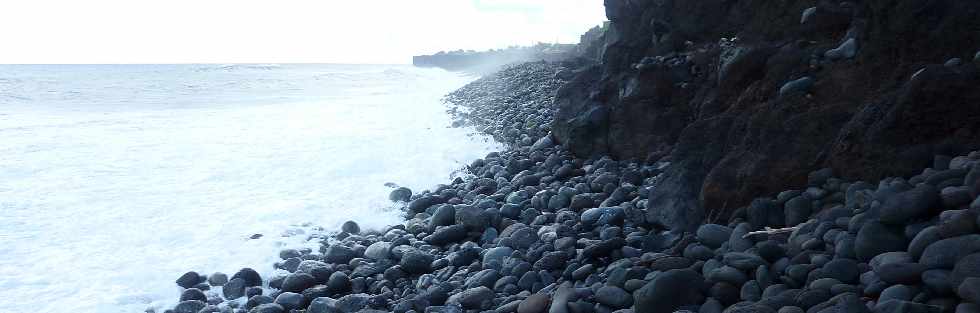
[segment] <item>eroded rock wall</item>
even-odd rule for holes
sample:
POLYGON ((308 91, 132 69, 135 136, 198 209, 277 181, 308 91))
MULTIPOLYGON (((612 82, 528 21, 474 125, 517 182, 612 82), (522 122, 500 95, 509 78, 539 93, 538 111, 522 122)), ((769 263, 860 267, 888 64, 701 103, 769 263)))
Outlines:
POLYGON ((606 14, 611 22, 602 37, 598 65, 579 69, 575 78, 558 92, 554 135, 561 144, 581 157, 609 154, 617 158, 672 162, 648 198, 648 221, 667 227, 691 229, 707 218, 723 218, 760 195, 806 186, 808 172, 827 167, 844 178, 874 180, 887 176, 907 176, 931 163, 935 154, 955 155, 980 147, 980 72, 974 56, 980 45, 980 2, 947 0, 787 1, 749 0, 605 0, 606 14))

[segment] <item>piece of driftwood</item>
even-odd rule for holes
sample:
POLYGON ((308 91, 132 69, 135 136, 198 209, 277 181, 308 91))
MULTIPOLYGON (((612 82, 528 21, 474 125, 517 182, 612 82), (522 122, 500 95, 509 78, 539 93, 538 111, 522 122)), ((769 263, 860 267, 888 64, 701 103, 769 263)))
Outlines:
POLYGON ((763 234, 767 234, 771 235, 785 233, 790 233, 794 231, 800 227, 798 226, 792 226, 794 227, 781 228, 777 228, 765 227, 765 229, 760 231, 756 231, 750 232, 744 235, 743 234, 743 238, 747 238, 753 235, 763 234))

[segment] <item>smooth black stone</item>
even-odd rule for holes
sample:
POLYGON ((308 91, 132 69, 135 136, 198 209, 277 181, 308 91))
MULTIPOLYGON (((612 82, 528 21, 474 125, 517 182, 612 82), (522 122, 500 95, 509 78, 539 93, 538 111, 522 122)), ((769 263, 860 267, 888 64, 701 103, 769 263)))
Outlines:
POLYGON ((907 246, 906 238, 901 231, 877 222, 869 221, 860 230, 855 240, 855 252, 860 261, 870 261, 873 257, 882 253, 894 251, 903 251, 907 246))
POLYGON ((230 280, 223 286, 222 290, 223 294, 226 299, 231 300, 239 298, 245 295, 245 283, 244 279, 235 277, 230 280))
POLYGON ((878 303, 872 312, 879 313, 939 313, 943 312, 942 307, 933 306, 914 302, 897 300, 891 300, 879 303, 878 303))
POLYGON ((411 189, 404 187, 400 187, 393 190, 389 195, 389 200, 397 202, 400 201, 405 202, 409 201, 412 195, 411 189))
POLYGON ((358 224, 356 222, 352 221, 347 221, 342 225, 341 230, 349 234, 359 234, 360 232, 360 228, 358 224))
POLYGON ((256 295, 248 298, 246 302, 246 309, 251 309, 263 304, 273 303, 274 299, 268 296, 262 295, 256 295))
POLYGON ((177 285, 183 288, 190 288, 205 280, 196 272, 191 271, 184 274, 177 279, 176 282, 177 285))
POLYGON ((338 271, 331 274, 326 285, 328 290, 333 293, 340 293, 348 291, 351 289, 351 282, 348 276, 342 272, 338 271))
POLYGON ((204 302, 199 300, 188 300, 186 301, 182 301, 176 305, 174 309, 174 313, 197 313, 208 305, 204 302))
POLYGON ((856 283, 861 272, 857 261, 849 259, 834 259, 827 263, 822 268, 823 277, 833 278, 845 283, 856 283))
POLYGON ((493 291, 486 287, 480 287, 467 289, 450 297, 449 302, 452 303, 457 303, 465 309, 481 309, 489 307, 494 296, 493 291))
POLYGON ((341 264, 346 264, 348 263, 357 256, 357 252, 350 248, 340 245, 335 244, 327 248, 323 258, 324 262, 328 263, 341 264))
POLYGON ((424 238, 424 241, 433 245, 445 245, 451 243, 457 242, 465 238, 467 233, 465 226, 461 225, 450 225, 452 226, 443 227, 437 230, 432 234, 424 238))
POLYGON ((939 204, 940 200, 938 195, 939 191, 933 186, 926 184, 922 184, 913 189, 893 195, 883 202, 880 208, 880 221, 885 224, 899 225, 907 223, 910 220, 924 215, 939 204))
POLYGON ((255 286, 262 286, 262 281, 261 276, 254 270, 250 268, 243 268, 233 275, 232 279, 238 278, 242 279, 246 287, 255 286))
POLYGON ((645 286, 633 293, 634 299, 634 310, 638 313, 671 313, 678 308, 682 306, 701 303, 704 298, 700 288, 692 288, 692 286, 699 286, 703 279, 695 271, 686 270, 671 270, 660 274, 645 286))
POLYGON ((432 263, 434 261, 434 257, 430 254, 416 249, 410 249, 403 254, 399 263, 402 270, 410 274, 422 274, 430 272, 432 263))
POLYGON ((208 277, 208 283, 212 286, 222 286, 227 283, 229 279, 227 275, 223 273, 217 272, 215 273, 214 273, 208 277))
POLYGON ((205 294, 201 290, 194 288, 184 290, 181 294, 180 301, 196 300, 204 302, 207 302, 207 298, 205 294))
POLYGON ((614 286, 607 286, 609 285, 599 288, 595 295, 596 301, 610 307, 618 309, 630 307, 633 303, 633 299, 631 295, 621 288, 614 286))
POLYGON ((274 303, 266 303, 257 306, 248 311, 248 313, 284 313, 287 311, 281 305, 274 303))
POLYGON ((293 273, 288 275, 283 282, 281 290, 285 292, 291 292, 300 293, 307 288, 312 287, 316 285, 316 280, 312 275, 304 273, 293 273))

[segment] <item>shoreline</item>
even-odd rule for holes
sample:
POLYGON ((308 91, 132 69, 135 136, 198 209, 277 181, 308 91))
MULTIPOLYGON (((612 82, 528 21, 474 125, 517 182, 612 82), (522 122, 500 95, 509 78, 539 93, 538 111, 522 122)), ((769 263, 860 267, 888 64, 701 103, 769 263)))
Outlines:
POLYGON ((551 139, 549 117, 557 108, 548 100, 562 84, 546 82, 559 80, 560 66, 549 63, 527 63, 480 79, 446 96, 450 104, 469 106, 469 111, 451 110, 461 125, 472 124, 510 146, 469 164, 467 177, 418 193, 396 188, 390 199, 405 202, 406 220, 377 232, 362 232, 354 221, 347 224, 317 251, 282 250, 279 266, 290 274, 263 278, 247 268, 229 277, 215 274, 207 278, 188 273, 177 282, 186 287, 217 288, 210 294, 191 288, 185 290, 175 312, 346 312, 494 312, 498 313, 673 312, 680 309, 695 312, 938 312, 975 309, 975 304, 960 301, 979 301, 980 279, 968 278, 952 287, 953 273, 980 278, 973 266, 980 246, 963 253, 956 246, 970 245, 980 228, 980 183, 980 151, 964 156, 936 156, 934 166, 909 179, 890 177, 874 183, 838 180, 828 168, 810 173, 805 188, 768 195, 733 213, 729 221, 711 219, 712 224, 700 224, 695 232, 685 232, 649 222, 646 202, 669 158, 640 163, 615 161, 610 158, 578 159, 551 139), (218 304, 222 297, 239 299, 218 304), (255 285, 271 288, 268 295, 255 285))

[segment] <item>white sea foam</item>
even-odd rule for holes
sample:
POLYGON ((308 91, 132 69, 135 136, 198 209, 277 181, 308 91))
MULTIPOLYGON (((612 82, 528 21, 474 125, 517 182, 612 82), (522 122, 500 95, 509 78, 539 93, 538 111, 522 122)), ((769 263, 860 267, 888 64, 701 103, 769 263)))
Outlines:
POLYGON ((0 66, 0 144, 0 291, 0 312, 140 312, 149 307, 164 308, 174 304, 179 292, 173 281, 186 270, 233 272, 242 267, 253 267, 268 277, 281 246, 302 246, 310 230, 304 223, 333 228, 352 218, 368 229, 399 222, 401 213, 387 200, 388 181, 419 191, 447 181, 453 171, 499 147, 484 137, 471 135, 471 130, 447 128, 450 123, 439 98, 470 79, 445 72, 397 66, 284 65, 280 66, 213 66, 221 71, 202 71, 202 65, 164 66, 0 66), (283 238, 282 233, 300 230, 306 234, 283 238), (265 235, 254 241, 247 238, 256 232, 265 235))

